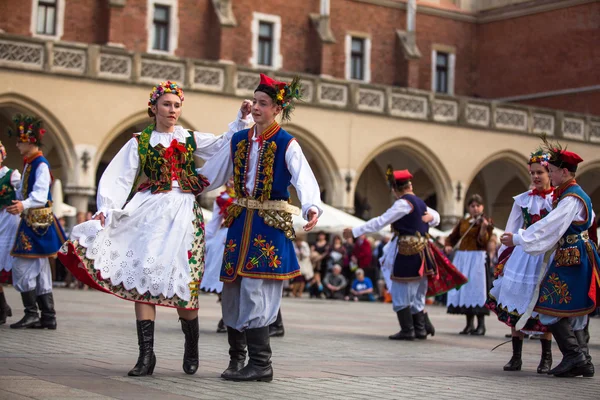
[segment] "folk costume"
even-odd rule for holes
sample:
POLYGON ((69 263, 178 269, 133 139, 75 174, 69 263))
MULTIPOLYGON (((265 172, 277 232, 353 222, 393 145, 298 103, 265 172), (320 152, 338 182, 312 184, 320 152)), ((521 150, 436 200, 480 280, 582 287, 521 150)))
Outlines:
MULTIPOLYGON (((428 239, 428 229, 438 225, 440 220, 439 214, 434 210, 426 206, 424 202, 411 192, 403 194, 383 215, 372 219, 362 225, 351 229, 354 238, 367 233, 378 232, 390 223, 395 235, 384 249, 384 253, 380 260, 384 275, 389 274, 391 279, 391 291, 394 312, 396 312, 401 329, 398 333, 389 337, 393 340, 403 340, 426 339, 427 334, 434 334, 434 329, 427 315, 424 311, 426 295, 430 286, 429 281, 439 278, 438 267, 438 262, 431 248, 432 245, 428 239), (422 221, 422 217, 426 213, 433 215, 433 220, 428 224, 422 221)), ((390 167, 387 174, 390 187, 398 191, 410 184, 412 176, 408 170, 394 171, 390 167)))
MULTIPOLYGON (((198 310, 198 291, 204 268, 204 222, 200 206, 195 199, 208 185, 207 179, 195 172, 194 156, 207 160, 228 144, 233 133, 247 126, 239 112, 237 120, 229 124, 229 132, 219 137, 210 134, 191 131, 176 125, 173 132, 158 132, 152 124, 140 133, 135 133, 109 164, 99 183, 97 195, 98 212, 106 217, 104 228, 98 220, 88 221, 74 227, 70 239, 58 257, 77 279, 96 289, 130 301, 189 310, 198 310)), ((155 363, 153 350, 154 320, 137 320, 140 357, 136 366, 129 374, 134 376, 152 374, 155 363)), ((192 375, 198 367, 198 317, 191 321, 180 319, 186 341, 183 370, 192 375)), ((149 107, 156 104, 161 95, 167 93, 175 94, 184 102, 183 91, 175 82, 166 81, 154 88, 150 95, 149 107)))
MULTIPOLYGON (((301 212, 289 203, 288 187, 291 183, 296 189, 302 206, 302 212, 305 218, 311 208, 320 214, 320 191, 313 173, 296 140, 275 121, 258 136, 256 126, 236 133, 232 138, 230 151, 223 151, 201 169, 201 173, 208 177, 213 187, 221 186, 233 173, 236 201, 228 208, 228 217, 225 223, 228 229, 220 280, 224 283, 222 295, 222 306, 224 322, 227 326, 231 360, 228 368, 222 375, 223 379, 238 380, 272 380, 271 353, 269 337, 269 325, 276 320, 281 301, 283 282, 299 275, 300 271, 294 250, 293 242, 295 235, 292 224, 292 214, 301 212), (246 342, 248 347, 249 363, 244 367, 246 342)), ((255 92, 263 92, 282 108, 282 118, 287 120, 293 107, 293 100, 301 97, 299 80, 295 78, 290 84, 279 82, 261 74, 261 81, 255 92)))
MULTIPOLYGON (((532 310, 539 313, 540 322, 548 327, 552 333, 563 355, 563 361, 548 373, 558 376, 582 376, 589 377, 594 376, 594 369, 588 349, 586 337, 587 315, 596 309, 599 294, 600 276, 600 261, 595 244, 590 240, 588 231, 595 218, 590 198, 576 182, 573 178, 556 188, 553 195, 553 210, 544 218, 525 229, 520 229, 513 237, 513 243, 533 256, 542 255, 547 259, 553 256, 546 273, 540 276, 541 280, 538 299, 532 310)), ((583 160, 576 154, 546 142, 547 150, 550 154, 550 164, 575 172, 579 163, 583 160)), ((532 312, 528 308, 525 317, 532 312)))
MULTIPOLYGON (((547 266, 543 261, 543 254, 534 256, 526 253, 522 246, 508 248, 504 245, 499 248, 499 262, 495 273, 497 277, 488 295, 486 306, 495 313, 500 321, 513 328, 526 311, 539 287, 538 277, 545 272, 541 269, 547 266)), ((526 229, 534 223, 547 216, 552 209, 552 187, 547 191, 543 192, 533 189, 515 196, 513 206, 505 228, 507 232, 516 233, 521 229, 526 229)), ((521 359, 523 340, 515 335, 512 339, 513 349, 513 356, 509 363, 505 365, 504 370, 520 370, 522 363, 521 359)), ((538 373, 546 373, 550 370, 552 362, 551 347, 551 340, 540 339, 542 347, 542 357, 538 369, 538 373)), ((547 328, 540 323, 537 313, 533 313, 524 325, 523 330, 532 333, 539 333, 546 332, 547 328)), ((547 168, 550 155, 540 150, 530 155, 529 165, 538 163, 547 168)))
MULTIPOLYGON (((12 274, 13 286, 21 295, 25 310, 25 316, 18 322, 9 327, 14 328, 38 328, 57 329, 52 288, 52 278, 49 257, 54 257, 66 239, 65 234, 52 211, 52 199, 50 191, 52 180, 49 163, 40 151, 24 160, 25 166, 20 186, 21 190, 17 193, 18 199, 22 200, 23 210, 11 254, 15 259, 13 263, 12 274), (37 305, 41 312, 41 320, 38 316, 37 305)), ((45 132, 39 119, 24 115, 18 115, 13 118, 15 129, 8 134, 16 134, 18 142, 41 146, 45 132)))
POLYGON ((487 298, 488 284, 492 282, 488 273, 486 253, 487 245, 493 230, 493 224, 490 222, 487 228, 483 228, 483 215, 478 218, 467 216, 460 220, 446 240, 445 246, 458 247, 454 254, 453 263, 469 281, 458 289, 450 290, 447 295, 447 312, 453 314, 466 314, 467 324, 460 334, 485 335, 485 330, 484 316, 489 315, 489 311, 485 306, 487 298), (479 323, 476 330, 474 329, 473 322, 476 315, 479 323), (483 234, 479 234, 483 229, 487 230, 483 234))
MULTIPOLYGON (((0 169, 0 284, 11 282, 11 272, 14 259, 10 254, 11 250, 14 245, 16 233, 20 219, 19 215, 12 215, 6 211, 6 207, 13 205, 12 201, 17 199, 17 193, 20 188, 21 175, 18 170, 13 170, 3 165, 0 169)), ((12 316, 12 311, 6 301, 3 291, 0 291, 0 325, 5 323, 7 318, 12 316)), ((6 149, 0 141, 0 167, 7 156, 6 149)))

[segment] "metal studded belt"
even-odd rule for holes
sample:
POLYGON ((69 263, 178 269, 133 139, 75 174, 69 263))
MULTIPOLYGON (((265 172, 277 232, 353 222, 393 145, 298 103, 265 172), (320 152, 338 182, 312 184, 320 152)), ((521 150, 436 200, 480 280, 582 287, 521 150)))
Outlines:
POLYGON ((585 230, 579 234, 575 234, 569 235, 562 237, 559 241, 559 245, 561 246, 565 244, 565 243, 570 244, 574 244, 578 242, 580 240, 588 240, 589 238, 589 234, 587 230, 585 230))
POLYGON ((292 214, 296 215, 300 215, 300 209, 297 207, 290 204, 284 200, 274 200, 260 201, 255 199, 247 198, 241 198, 236 200, 236 204, 237 204, 248 209, 262 210, 275 211, 283 211, 292 214))

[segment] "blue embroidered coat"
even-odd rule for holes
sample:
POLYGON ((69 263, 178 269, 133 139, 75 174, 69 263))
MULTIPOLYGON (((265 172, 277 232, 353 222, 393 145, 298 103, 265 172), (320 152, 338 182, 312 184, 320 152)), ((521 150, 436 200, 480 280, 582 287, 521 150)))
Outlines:
MULTIPOLYGON (((391 279, 398 281, 412 281, 421 279, 424 275, 431 275, 435 273, 435 264, 427 246, 420 253, 412 255, 403 255, 398 252, 395 259, 393 273, 391 279)), ((425 237, 428 232, 429 226, 422 221, 422 217, 427 210, 426 204, 418 197, 413 194, 405 194, 401 198, 407 201, 411 204, 413 211, 391 224, 397 236, 414 236, 418 233, 421 237, 425 237)))
POLYGON ((572 317, 590 314, 596 307, 597 290, 600 283, 599 272, 600 259, 594 244, 591 240, 584 238, 580 235, 592 226, 592 206, 590 197, 576 184, 567 188, 560 197, 558 202, 568 196, 573 196, 583 201, 587 215, 586 220, 581 222, 572 222, 560 241, 553 260, 540 286, 540 296, 534 310, 543 314, 560 317, 572 317))
MULTIPOLYGON (((15 244, 11 252, 11 256, 25 258, 44 258, 54 256, 66 240, 66 236, 62 228, 53 214, 50 226, 46 229, 35 228, 30 225, 25 214, 23 214, 17 230, 15 244)), ((48 161, 40 154, 27 164, 24 171, 22 180, 23 184, 21 189, 24 200, 28 198, 32 191, 35 184, 37 168, 43 163, 50 167, 48 161)), ((52 201, 50 190, 48 186, 48 201, 45 207, 51 207, 52 201)))
MULTIPOLYGON (((292 225, 291 215, 287 213, 247 209, 233 203, 228 210, 228 217, 224 224, 229 227, 221 271, 220 280, 224 282, 233 282, 237 276, 276 280, 286 280, 301 275, 292 240, 295 236, 292 225)), ((246 198, 261 200, 289 200, 288 188, 291 182, 291 175, 286 165, 285 154, 289 145, 295 138, 275 124, 263 132, 263 141, 259 151, 257 176, 253 193, 247 193, 246 188, 247 165, 250 151, 252 128, 235 133, 231 142, 231 152, 234 168, 234 187, 237 199, 246 198)))

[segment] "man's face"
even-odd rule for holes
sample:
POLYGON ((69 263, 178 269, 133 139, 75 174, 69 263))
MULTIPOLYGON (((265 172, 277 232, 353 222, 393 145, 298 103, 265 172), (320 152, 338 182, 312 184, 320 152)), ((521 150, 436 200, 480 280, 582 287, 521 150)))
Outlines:
POLYGON ((564 183, 565 179, 566 181, 567 172, 566 168, 560 168, 551 164, 550 164, 548 168, 549 168, 549 174, 551 182, 553 186, 559 186, 564 183))

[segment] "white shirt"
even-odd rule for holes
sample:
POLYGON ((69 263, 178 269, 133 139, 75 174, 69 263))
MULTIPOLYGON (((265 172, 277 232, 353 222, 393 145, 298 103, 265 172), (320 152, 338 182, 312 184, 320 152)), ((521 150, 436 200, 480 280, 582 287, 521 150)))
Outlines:
MULTIPOLYGON (((285 159, 288 170, 292 176, 291 183, 296 189, 302 208, 302 214, 305 220, 309 210, 312 209, 320 216, 322 212, 319 187, 311 168, 302 151, 299 144, 294 139, 289 145, 285 154, 285 159)), ((202 168, 198 169, 199 173, 207 177, 211 184, 206 190, 213 190, 223 185, 233 173, 233 167, 230 148, 223 148, 217 155, 209 160, 202 168)), ((258 164, 259 151, 258 138, 255 133, 251 140, 251 143, 248 160, 248 169, 246 183, 246 189, 248 193, 254 192, 254 186, 258 164)))
MULTIPOLYGON (((110 163, 103 174, 98 186, 97 199, 98 210, 96 214, 103 213, 107 218, 110 209, 122 209, 131 191, 138 172, 140 160, 138 150, 138 141, 132 137, 117 154, 110 163)), ((229 149, 229 145, 231 138, 235 132, 246 129, 247 125, 253 121, 250 115, 245 120, 241 119, 241 112, 238 112, 238 117, 234 122, 230 123, 228 132, 218 137, 209 133, 193 132, 197 148, 193 155, 206 160, 214 156, 223 148, 229 149)), ((172 140, 176 139, 179 143, 185 143, 190 134, 187 130, 180 126, 176 126, 174 132, 166 133, 153 131, 150 140, 150 145, 154 147, 160 144, 168 148, 172 140)), ((178 187, 178 181, 173 181, 173 187, 178 187)))
MULTIPOLYGON (((12 175, 11 173, 10 183, 16 191, 20 191, 19 190, 21 186, 21 175, 18 170, 13 170, 12 175)), ((8 173, 9 169, 7 166, 3 166, 0 170, 0 179, 4 178, 4 176, 8 173)))
MULTIPOLYGON (((513 235, 513 242, 515 245, 521 245, 526 252, 532 255, 540 255, 553 248, 562 237, 573 221, 580 222, 587 219, 585 204, 574 196, 567 196, 560 201, 556 207, 545 217, 532 225, 525 230, 519 228, 518 233, 513 235)), ((595 219, 595 215, 592 211, 592 218, 595 219)))
MULTIPOLYGON (((32 190, 27 199, 21 201, 24 209, 25 210, 32 208, 37 208, 44 207, 48 201, 48 195, 51 182, 51 178, 50 171, 46 163, 40 163, 36 169, 35 180, 32 190)), ((19 188, 22 188, 25 182, 24 181, 27 176, 26 172, 28 168, 32 168, 30 164, 25 164, 24 171, 19 188)), ((17 193, 18 198, 23 199, 25 194, 19 190, 17 193)))
MULTIPOLYGON (((394 222, 411 213, 413 210, 411 203, 404 199, 398 199, 393 204, 385 213, 377 217, 371 219, 364 224, 352 229, 353 236, 358 237, 363 234, 377 232, 384 228, 386 226, 394 222)), ((432 227, 439 225, 440 221, 440 216, 438 212, 428 207, 427 208, 427 212, 433 216, 433 220, 429 222, 429 226, 432 227)))

